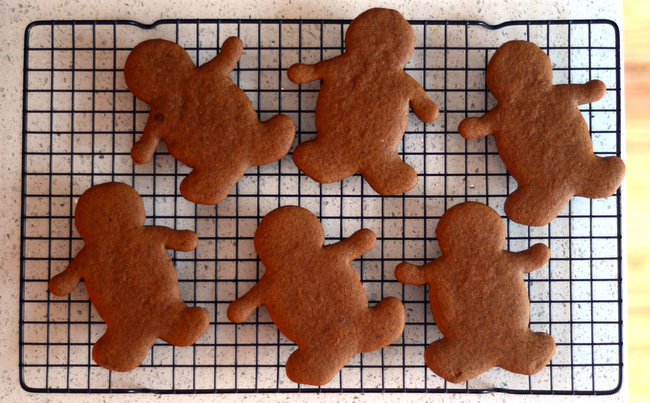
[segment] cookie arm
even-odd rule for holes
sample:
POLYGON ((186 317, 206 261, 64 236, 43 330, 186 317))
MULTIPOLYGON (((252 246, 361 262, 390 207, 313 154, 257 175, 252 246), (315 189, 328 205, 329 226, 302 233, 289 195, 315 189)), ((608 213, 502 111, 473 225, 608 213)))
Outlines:
POLYGON ((577 98, 578 105, 588 104, 597 101, 601 99, 605 96, 607 89, 605 85, 602 81, 598 80, 592 80, 588 82, 583 84, 571 84, 567 85, 574 93, 577 98))
POLYGON ((242 40, 237 37, 229 37, 224 42, 218 55, 214 58, 200 67, 202 69, 212 70, 221 74, 226 75, 230 74, 236 66, 240 59, 244 48, 242 40))
POLYGON ((133 145, 131 151, 131 156, 135 164, 138 165, 144 164, 149 162, 153 156, 158 145, 162 137, 161 130, 162 126, 161 115, 156 114, 153 109, 143 131, 142 138, 133 145))
POLYGON ((470 117, 461 121, 458 128, 459 133, 466 139, 474 139, 487 136, 488 135, 493 134, 493 124, 494 116, 491 111, 480 117, 470 117))
POLYGON ((165 245, 166 249, 170 249, 180 251, 190 251, 194 250, 197 246, 198 242, 198 238, 197 234, 190 230, 174 230, 167 228, 165 228, 169 231, 167 235, 165 245))
POLYGON ((301 84, 313 81, 321 78, 323 74, 323 71, 326 67, 329 61, 322 61, 315 64, 306 64, 300 63, 290 66, 287 72, 288 78, 293 82, 297 84, 301 84))
POLYGON ((371 250, 375 246, 376 238, 374 232, 368 229, 361 229, 352 234, 350 237, 339 242, 325 246, 325 249, 335 255, 341 256, 350 261, 355 260, 365 253, 371 250))
POLYGON ((423 266, 419 266, 406 262, 400 263, 395 270, 395 276, 398 281, 404 284, 410 284, 420 286, 427 284, 429 281, 428 275, 430 270, 433 270, 433 266, 435 265, 435 260, 423 266))
POLYGON ((144 227, 146 231, 152 231, 151 237, 159 237, 156 239, 161 239, 166 249, 178 250, 184 252, 188 252, 194 250, 199 242, 199 238, 194 231, 186 230, 177 230, 166 227, 159 227, 155 226, 149 227, 144 227))
POLYGON ((515 261, 513 265, 522 269, 523 273, 529 273, 538 269, 548 262, 550 258, 550 249, 544 244, 539 243, 526 250, 520 252, 512 253, 512 255, 515 261))
POLYGON ((64 296, 71 293, 81 280, 80 265, 80 259, 83 259, 83 249, 69 264, 64 271, 55 276, 49 281, 48 286, 51 293, 57 296, 64 296))
POLYGON ((412 77, 407 75, 408 78, 411 82, 413 93, 411 98, 409 101, 409 105, 417 117, 422 121, 426 123, 430 123, 436 120, 439 115, 439 108, 427 95, 425 90, 412 77))
POLYGON ((245 321, 259 306, 264 304, 265 287, 264 276, 257 284, 241 297, 236 300, 228 307, 227 314, 229 320, 234 323, 241 323, 245 321))

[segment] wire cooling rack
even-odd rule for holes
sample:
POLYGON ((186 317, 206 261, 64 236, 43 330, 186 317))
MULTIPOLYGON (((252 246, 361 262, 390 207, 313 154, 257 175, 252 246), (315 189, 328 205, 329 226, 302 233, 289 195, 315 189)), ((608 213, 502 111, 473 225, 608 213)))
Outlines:
POLYGON ((297 86, 287 79, 286 68, 299 61, 311 63, 342 53, 348 21, 306 20, 166 20, 148 26, 129 21, 48 21, 31 23, 25 34, 20 352, 21 383, 25 389, 38 392, 146 392, 175 393, 284 392, 498 392, 550 394, 607 394, 617 392, 622 382, 621 227, 621 193, 599 201, 577 198, 548 226, 531 228, 507 221, 508 248, 517 252, 539 241, 549 245, 553 254, 548 265, 525 276, 531 300, 531 329, 551 333, 558 345, 552 362, 535 376, 514 375, 496 368, 462 385, 449 384, 426 368, 423 357, 425 346, 441 337, 429 309, 427 288, 396 283, 393 270, 400 261, 422 264, 440 255, 434 231, 438 220, 448 207, 466 200, 483 201, 503 215, 504 199, 517 186, 500 160, 492 137, 467 141, 457 134, 458 123, 467 116, 482 114, 496 103, 484 87, 486 62, 498 46, 508 40, 525 39, 537 43, 552 59, 556 84, 602 79, 609 89, 603 100, 582 107, 598 155, 621 155, 620 43, 617 25, 608 21, 524 21, 493 26, 471 21, 413 21, 417 51, 405 70, 421 83, 442 111, 434 124, 424 124, 412 117, 400 149, 402 157, 418 171, 418 186, 402 195, 381 198, 357 175, 335 184, 319 185, 297 170, 290 155, 277 162, 249 170, 226 200, 216 206, 195 205, 179 196, 178 185, 189 169, 173 159, 161 143, 152 163, 134 167, 129 152, 148 118, 147 106, 133 98, 125 85, 121 68, 134 45, 148 38, 165 38, 180 43, 199 65, 213 58, 226 37, 237 35, 246 47, 232 78, 248 95, 263 121, 281 111, 295 120, 297 131, 295 145, 315 136, 314 112, 319 83, 297 86), (236 326, 225 317, 228 304, 252 287, 265 270, 256 257, 252 236, 263 215, 281 205, 302 205, 320 217, 329 244, 362 228, 371 228, 379 238, 375 248, 354 262, 372 304, 390 295, 404 300, 407 317, 403 336, 385 349, 355 356, 332 382, 320 388, 294 384, 285 375, 284 364, 295 346, 277 331, 265 308, 260 308, 251 320, 236 326), (140 367, 129 373, 114 373, 97 366, 91 358, 92 345, 106 330, 81 284, 69 297, 59 298, 47 293, 48 278, 62 271, 83 244, 73 224, 75 201, 90 185, 119 180, 135 187, 146 203, 147 223, 197 231, 201 241, 194 252, 172 252, 185 302, 207 309, 212 323, 207 333, 192 347, 177 348, 158 341, 140 367))

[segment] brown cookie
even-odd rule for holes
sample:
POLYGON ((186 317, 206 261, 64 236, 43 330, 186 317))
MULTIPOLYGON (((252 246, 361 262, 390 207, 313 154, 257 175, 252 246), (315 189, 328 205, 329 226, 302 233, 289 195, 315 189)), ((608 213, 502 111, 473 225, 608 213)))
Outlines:
POLYGON ((322 80, 315 112, 317 135, 314 140, 301 143, 293 153, 293 161, 308 176, 321 183, 329 183, 341 180, 360 172, 372 188, 382 195, 402 194, 414 187, 417 182, 417 175, 414 169, 400 158, 397 149, 406 129, 409 116, 409 106, 423 122, 433 122, 439 114, 437 106, 427 96, 424 89, 403 70, 413 54, 415 46, 413 29, 400 13, 394 10, 376 8, 366 11, 353 20, 345 34, 345 52, 339 56, 313 65, 297 64, 290 67, 288 73, 289 79, 296 83, 305 83, 318 79, 322 80))
POLYGON ((462 121, 458 129, 463 137, 470 139, 491 135, 495 137, 498 152, 509 171, 518 183, 518 188, 506 199, 505 212, 510 219, 523 224, 537 226, 546 225, 558 215, 574 195, 590 198, 601 198, 610 196, 619 188, 625 173, 625 166, 622 160, 614 156, 603 158, 594 154, 589 129, 577 105, 594 102, 602 98, 606 92, 605 84, 597 79, 584 84, 552 85, 553 71, 550 59, 539 47, 527 41, 510 41, 501 46, 492 57, 487 68, 487 86, 499 104, 480 118, 468 118, 462 121))
POLYGON ((49 283, 49 290, 58 297, 70 294, 83 278, 91 302, 107 326, 106 332, 95 344, 92 354, 95 361, 102 367, 117 371, 129 371, 140 365, 149 350, 158 338, 177 346, 189 346, 198 340, 210 326, 207 311, 197 307, 188 308, 181 298, 175 269, 166 249, 190 251, 196 247, 198 239, 195 233, 189 230, 179 231, 164 227, 143 225, 146 219, 143 201, 134 189, 122 183, 106 183, 89 188, 79 199, 75 212, 75 223, 85 245, 63 272, 53 277, 49 283))
POLYGON ((549 248, 542 244, 533 245, 530 249, 515 253, 503 250, 505 243, 505 226, 500 216, 488 206, 474 202, 465 202, 449 209, 440 220, 436 233, 443 255, 423 266, 417 266, 407 263, 399 264, 395 271, 396 278, 404 284, 430 285, 430 304, 434 319, 444 337, 428 346, 425 352, 425 363, 438 375, 451 382, 457 383, 467 381, 496 366, 517 373, 531 375, 542 369, 551 359, 555 350, 555 343, 552 337, 545 333, 535 333, 529 329, 529 299, 522 274, 531 272, 541 267, 549 260, 550 254, 549 248))
POLYGON ((265 274, 252 289, 231 304, 228 310, 228 318, 235 323, 244 322, 259 305, 265 305, 272 319, 283 334, 299 346, 291 355, 286 364, 287 375, 294 382, 315 385, 323 385, 329 382, 356 353, 372 351, 387 346, 401 336, 405 322, 405 313, 402 303, 394 297, 385 298, 373 307, 369 307, 366 292, 350 262, 371 249, 376 239, 372 231, 364 229, 337 243, 323 246, 325 236, 318 218, 304 208, 292 206, 278 208, 266 215, 257 228, 254 239, 255 248, 266 269, 265 274))
POLYGON ((148 40, 136 46, 127 59, 124 69, 126 84, 135 96, 150 105, 150 116, 144 129, 142 139, 134 144, 131 154, 135 164, 144 164, 150 161, 160 140, 165 140, 171 155, 194 170, 181 182, 180 193, 188 200, 203 204, 217 204, 225 198, 249 167, 270 163, 280 159, 288 153, 295 135, 295 129, 292 120, 286 115, 277 115, 265 122, 260 122, 251 102, 243 91, 233 83, 229 75, 238 62, 243 50, 243 44, 239 38, 231 37, 224 42, 220 52, 215 58, 199 67, 195 66, 187 52, 177 44, 164 40, 148 40))

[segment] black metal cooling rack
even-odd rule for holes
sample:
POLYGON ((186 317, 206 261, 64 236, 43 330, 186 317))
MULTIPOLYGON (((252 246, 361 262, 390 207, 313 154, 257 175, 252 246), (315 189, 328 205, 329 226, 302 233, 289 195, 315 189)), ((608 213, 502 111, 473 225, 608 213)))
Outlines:
POLYGON ((160 147, 151 164, 135 167, 128 155, 148 116, 147 106, 134 99, 123 82, 122 67, 131 48, 145 39, 161 37, 181 43, 199 65, 213 57, 227 36, 240 36, 246 48, 232 78, 247 93, 263 120, 280 111, 293 117, 297 130, 296 144, 315 135, 314 110, 319 84, 297 86, 286 79, 286 68, 299 61, 314 62, 340 54, 348 21, 314 20, 164 20, 149 26, 130 21, 39 21, 27 26, 25 37, 20 322, 20 367, 22 387, 33 392, 149 392, 174 393, 291 392, 392 392, 477 393, 493 391, 527 394, 609 394, 617 391, 622 383, 621 193, 600 201, 574 198, 562 214, 546 227, 530 228, 507 221, 509 250, 520 250, 540 241, 552 247, 550 264, 526 276, 531 302, 531 328, 553 334, 558 350, 550 365, 534 376, 515 375, 496 369, 461 385, 448 384, 424 366, 424 348, 440 336, 431 315, 426 287, 405 286, 395 281, 393 268, 404 259, 418 264, 439 256, 434 230, 439 217, 449 206, 468 199, 487 203, 503 215, 503 200, 516 185, 500 161, 492 138, 466 141, 457 134, 457 124, 465 116, 483 113, 495 103, 484 86, 484 70, 491 55, 501 43, 515 38, 534 41, 551 56, 557 83, 602 79, 608 87, 606 98, 583 109, 598 155, 621 155, 620 39, 617 26, 609 21, 517 21, 494 26, 474 21, 413 21, 417 51, 405 70, 421 83, 442 111, 437 121, 427 126, 412 118, 400 150, 403 158, 418 170, 419 185, 402 196, 380 197, 357 175, 335 184, 320 185, 303 175, 288 156, 278 162, 249 170, 228 198, 216 207, 195 205, 178 196, 178 185, 188 170, 160 147), (278 332, 263 307, 251 321, 235 326, 225 316, 227 305, 251 287, 265 270, 256 259, 252 240, 257 223, 270 209, 291 203, 306 207, 321 218, 328 242, 335 242, 362 227, 375 231, 378 245, 355 263, 372 304, 389 295, 403 299, 408 317, 403 337, 382 350, 356 356, 331 383, 319 388, 293 384, 284 374, 284 363, 295 346, 278 332), (141 367, 127 374, 113 373, 95 365, 90 349, 105 329, 81 285, 66 299, 48 294, 47 279, 62 270, 83 244, 72 221, 76 199, 91 185, 112 180, 134 185, 145 201, 149 223, 196 230, 201 240, 195 252, 172 254, 179 276, 181 292, 188 304, 204 307, 210 313, 211 327, 194 347, 179 348, 157 342, 141 367))

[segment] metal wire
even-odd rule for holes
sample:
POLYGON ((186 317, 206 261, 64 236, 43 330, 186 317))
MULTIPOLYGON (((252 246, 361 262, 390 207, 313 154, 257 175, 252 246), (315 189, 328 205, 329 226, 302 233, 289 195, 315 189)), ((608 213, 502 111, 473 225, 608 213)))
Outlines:
POLYGON ((128 52, 140 41, 157 36, 179 42, 199 65, 213 58, 226 37, 237 35, 245 42, 244 55, 231 77, 249 96, 262 121, 279 112, 292 116, 297 128, 296 144, 315 137, 314 112, 318 83, 297 86, 288 81, 285 69, 299 61, 311 63, 342 53, 348 21, 312 20, 166 20, 147 25, 129 21, 38 21, 26 27, 24 69, 22 231, 20 294, 20 366, 22 387, 33 392, 145 392, 168 393, 301 392, 394 392, 479 393, 495 391, 528 394, 609 394, 617 391, 622 383, 621 193, 600 201, 574 198, 567 209, 547 227, 529 228, 506 220, 509 250, 522 250, 539 241, 550 245, 553 254, 548 266, 525 276, 531 299, 531 328, 553 334, 558 346, 554 359, 541 373, 528 377, 496 369, 461 385, 448 384, 425 367, 423 353, 427 345, 441 336, 430 313, 427 288, 398 284, 392 271, 401 260, 420 264, 440 255, 433 230, 445 209, 465 200, 482 201, 503 215, 503 201, 516 185, 501 162, 492 138, 466 141, 457 134, 457 124, 466 116, 483 114, 496 103, 485 87, 484 71, 491 54, 506 40, 525 39, 537 43, 552 58, 556 82, 582 82, 599 77, 608 87, 606 98, 583 109, 598 155, 621 155, 620 39, 617 26, 609 21, 517 21, 494 26, 474 21, 411 21, 416 35, 416 53, 405 70, 421 83, 442 111, 433 125, 411 119, 399 153, 419 174, 418 186, 404 195, 380 197, 357 175, 335 184, 319 185, 297 170, 290 155, 275 163, 249 170, 226 200, 215 207, 195 205, 180 197, 177 186, 189 170, 160 146, 152 163, 135 167, 128 154, 148 118, 148 108, 129 93, 121 72, 128 52), (329 244, 348 236, 360 228, 371 228, 379 238, 376 247, 354 263, 373 305, 387 295, 403 299, 408 317, 403 337, 382 350, 356 356, 331 383, 320 388, 293 384, 286 376, 283 365, 295 346, 278 332, 264 307, 251 320, 238 326, 226 320, 227 305, 254 285, 265 271, 255 253, 252 240, 258 221, 275 207, 291 204, 304 206, 320 217, 329 244), (210 313, 211 328, 196 345, 179 349, 158 341, 140 368, 126 374, 108 372, 94 363, 90 350, 105 328, 81 285, 67 298, 57 298, 47 293, 47 280, 64 269, 83 243, 72 222, 76 199, 91 185, 114 180, 134 186, 144 199, 149 223, 196 231, 201 239, 196 252, 172 254, 183 298, 189 304, 203 307, 210 313))

